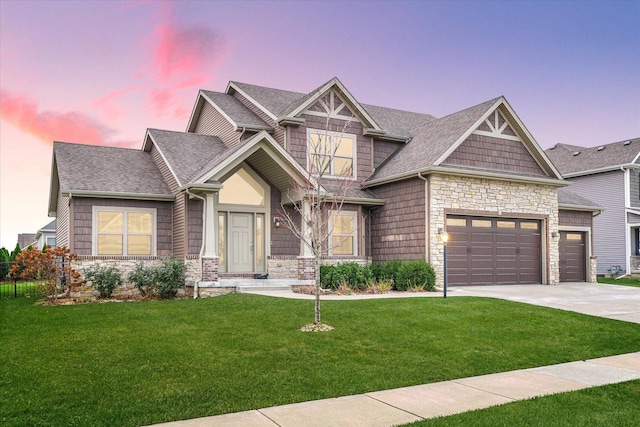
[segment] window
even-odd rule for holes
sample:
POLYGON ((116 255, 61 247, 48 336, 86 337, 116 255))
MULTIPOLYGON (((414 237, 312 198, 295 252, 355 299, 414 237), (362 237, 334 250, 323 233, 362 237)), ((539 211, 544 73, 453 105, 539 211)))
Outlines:
POLYGON ((154 255, 155 251, 154 231, 155 231, 156 209, 100 207, 93 206, 93 254, 98 255, 120 255, 124 256, 131 255, 154 255))
POLYGON ((308 130, 308 149, 309 153, 308 164, 308 170, 313 173, 328 176, 355 177, 355 143, 356 139, 355 135, 308 130))
POLYGON ((223 187, 220 191, 219 196, 219 203, 224 204, 259 206, 265 206, 265 190, 261 184, 255 179, 243 168, 241 168, 224 182, 223 187))
POLYGON ((54 248, 56 245, 56 237, 46 237, 46 245, 51 246, 49 247, 54 248))
POLYGON ((357 223, 357 212, 331 212, 329 224, 331 231, 329 254, 332 255, 357 255, 357 241, 356 237, 357 223))

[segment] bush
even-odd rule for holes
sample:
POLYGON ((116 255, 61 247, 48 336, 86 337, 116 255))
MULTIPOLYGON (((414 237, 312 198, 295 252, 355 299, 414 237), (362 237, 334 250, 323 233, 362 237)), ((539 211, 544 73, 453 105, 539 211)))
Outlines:
POLYGON ((155 294, 162 299, 167 299, 175 297, 179 288, 183 287, 186 270, 186 266, 183 262, 172 257, 163 260, 162 265, 154 269, 154 278, 153 289, 155 294))
POLYGON ((172 257, 163 260, 161 266, 145 268, 142 262, 136 263, 136 267, 128 276, 128 280, 138 289, 142 296, 149 296, 153 294, 162 299, 167 299, 175 297, 179 288, 184 285, 184 278, 186 271, 186 266, 183 262, 172 257))
POLYGON ((122 285, 122 277, 120 271, 114 267, 109 267, 102 265, 100 265, 92 269, 88 269, 85 273, 85 278, 90 281, 96 290, 98 291, 101 298, 109 298, 117 287, 122 285))
POLYGON ((3 247, 1 248, 0 249, 0 281, 6 277, 8 275, 10 267, 11 260, 10 259, 10 255, 7 249, 3 247))
POLYGON ((395 289, 401 291, 423 289, 423 290, 432 291, 435 289, 435 272, 430 264, 423 260, 419 260, 417 261, 407 261, 402 263, 398 269, 396 275, 394 282, 395 289))
POLYGON ((371 269, 367 266, 364 267, 354 262, 333 265, 320 265, 320 279, 322 287, 334 290, 345 286, 352 290, 361 289, 366 289, 368 285, 373 279, 373 275, 371 269))
POLYGON ((130 283, 133 283, 143 297, 151 295, 153 288, 153 268, 145 268, 143 261, 137 262, 133 271, 129 274, 127 278, 130 283))

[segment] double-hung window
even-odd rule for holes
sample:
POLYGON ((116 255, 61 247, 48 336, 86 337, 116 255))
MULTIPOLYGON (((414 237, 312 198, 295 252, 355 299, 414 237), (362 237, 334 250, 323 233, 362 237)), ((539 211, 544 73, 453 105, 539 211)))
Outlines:
POLYGON ((355 169, 356 136, 350 134, 313 130, 308 128, 308 150, 309 154, 308 161, 308 170, 315 174, 325 176, 348 177, 356 177, 355 169))
POLYGON ((331 211, 329 224, 331 235, 329 253, 331 255, 357 255, 357 212, 353 211, 343 211, 341 212, 331 211))
POLYGON ((150 256, 155 254, 155 236, 156 209, 103 207, 93 206, 93 255, 119 255, 123 256, 144 255, 150 256))

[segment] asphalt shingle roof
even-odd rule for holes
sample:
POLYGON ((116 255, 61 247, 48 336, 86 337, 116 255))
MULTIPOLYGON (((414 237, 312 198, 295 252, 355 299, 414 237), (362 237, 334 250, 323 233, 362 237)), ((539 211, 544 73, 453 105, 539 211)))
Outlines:
POLYGON ((597 204, 588 199, 581 196, 573 192, 568 188, 564 187, 558 188, 558 203, 561 205, 570 205, 587 207, 600 208, 597 204))
POLYGON ((77 144, 60 142, 54 142, 53 149, 57 167, 61 191, 87 191, 155 195, 172 195, 150 153, 141 150, 133 149, 77 144))
POLYGON ((557 144, 553 147, 544 151, 563 175, 588 171, 632 163, 640 152, 640 138, 633 139, 616 142, 604 145, 602 150, 598 150, 599 147, 583 147, 565 144, 557 144), (632 143, 626 144, 627 141, 632 143))
POLYGON ((149 129, 148 131, 164 156, 177 177, 181 186, 191 182, 191 178, 195 174, 212 159, 227 151, 227 147, 224 144, 218 137, 192 133, 170 131, 155 129, 149 129))
POLYGON ((439 119, 431 120, 412 130, 413 139, 379 167, 370 180, 382 179, 413 171, 419 171, 431 166, 441 156, 473 126, 500 98, 496 98, 439 119))
POLYGON ((231 95, 212 91, 202 90, 202 93, 205 95, 221 108, 238 126, 255 127, 259 128, 270 129, 271 127, 245 106, 237 99, 231 95))

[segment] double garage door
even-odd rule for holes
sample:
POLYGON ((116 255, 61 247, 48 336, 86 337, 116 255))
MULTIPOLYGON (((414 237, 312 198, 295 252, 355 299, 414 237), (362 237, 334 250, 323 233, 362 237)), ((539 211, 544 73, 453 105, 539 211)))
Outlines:
POLYGON ((447 216, 447 231, 449 235, 449 242, 447 248, 447 280, 449 285, 533 284, 542 282, 541 241, 541 221, 528 219, 493 218, 461 216, 447 216))
MULTIPOLYGON (((449 235, 447 269, 447 280, 449 285, 536 284, 542 282, 541 221, 528 219, 491 218, 464 216, 447 216, 447 231, 449 235)), ((560 231, 559 236, 560 282, 582 282, 586 280, 586 232, 560 231)))

